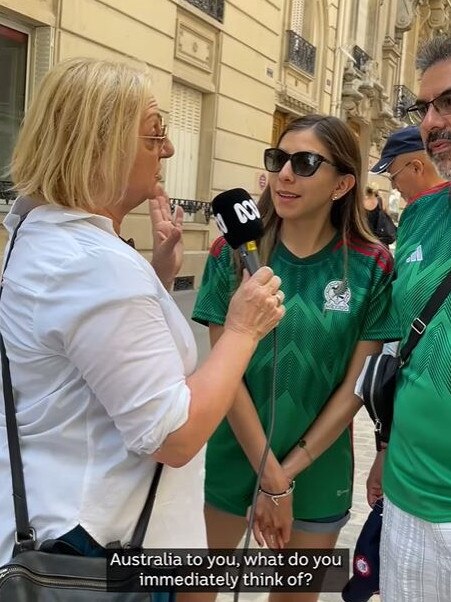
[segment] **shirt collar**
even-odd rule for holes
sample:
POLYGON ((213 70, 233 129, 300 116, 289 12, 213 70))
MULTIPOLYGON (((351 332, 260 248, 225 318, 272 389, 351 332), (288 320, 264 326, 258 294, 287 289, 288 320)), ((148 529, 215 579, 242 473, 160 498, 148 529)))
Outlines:
POLYGON ((3 223, 8 232, 12 233, 23 216, 28 213, 30 213, 26 220, 28 224, 40 222, 58 224, 72 221, 85 220, 102 229, 116 236, 111 218, 94 214, 84 211, 46 203, 27 197, 18 197, 14 202, 9 212, 6 216, 3 223))
POLYGON ((450 182, 446 181, 431 188, 427 189, 424 190, 419 193, 408 199, 407 204, 408 205, 410 205, 417 201, 421 197, 433 194, 445 188, 450 186, 450 182))

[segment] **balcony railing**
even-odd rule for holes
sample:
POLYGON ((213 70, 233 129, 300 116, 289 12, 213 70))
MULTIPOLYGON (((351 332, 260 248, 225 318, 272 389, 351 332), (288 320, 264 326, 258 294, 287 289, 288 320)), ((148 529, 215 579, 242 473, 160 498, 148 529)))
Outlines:
POLYGON ((355 61, 355 67, 360 71, 364 71, 366 65, 372 58, 362 49, 359 46, 355 45, 352 51, 352 55, 355 61))
MULTIPOLYGON (((200 211, 203 213, 205 219, 205 223, 208 224, 211 216, 211 203, 202 201, 186 199, 171 198, 170 201, 172 210, 175 205, 180 205, 188 216, 193 216, 200 211)), ((17 196, 16 192, 10 190, 13 182, 7 181, 0 181, 0 213, 2 209, 8 211, 10 206, 17 196)))
POLYGON ((9 205, 14 201, 17 196, 16 192, 10 190, 13 184, 9 181, 0 181, 0 210, 7 211, 9 210, 9 205))
POLYGON ((187 0, 189 3, 198 8, 210 16, 222 23, 224 15, 224 0, 187 0))
POLYGON ((208 224, 210 220, 211 214, 211 203, 203 201, 193 200, 187 199, 171 198, 170 201, 172 211, 176 205, 181 206, 186 214, 190 216, 194 216, 197 212, 201 211, 203 214, 205 219, 205 223, 208 224))
POLYGON ((315 75, 316 53, 316 47, 311 44, 293 31, 287 31, 288 37, 287 61, 302 70, 311 75, 315 75))
POLYGON ((393 110, 394 116, 398 118, 403 120, 407 118, 407 114, 406 110, 415 103, 416 99, 415 95, 409 88, 404 85, 394 85, 393 96, 394 100, 393 105, 393 110))

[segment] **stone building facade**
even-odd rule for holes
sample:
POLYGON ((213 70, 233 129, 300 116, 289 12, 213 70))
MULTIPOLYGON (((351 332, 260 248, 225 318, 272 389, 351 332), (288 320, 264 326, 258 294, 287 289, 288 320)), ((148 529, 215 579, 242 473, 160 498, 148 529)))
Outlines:
MULTIPOLYGON (((53 63, 77 55, 123 59, 149 65, 153 71, 156 98, 169 124, 169 132, 177 151, 165 168, 165 184, 170 196, 187 209, 184 237, 186 252, 178 287, 197 287, 210 241, 216 234, 216 228, 209 220, 209 202, 220 191, 241 186, 257 198, 267 182, 262 163, 263 149, 274 141, 289 118, 312 112, 338 115, 349 122, 359 139, 364 159, 364 180, 388 133, 403 124, 403 108, 413 102, 418 83, 413 60, 419 42, 433 35, 450 31, 451 7, 447 0, 127 0, 0 0, 0 169, 4 171, 0 184, 0 210, 6 211, 11 198, 8 188, 7 162, 22 116, 43 75, 53 63)), ((133 236, 141 253, 150 258, 152 244, 145 204, 130 215, 124 224, 124 236, 133 236)), ((376 184, 388 194, 387 178, 379 177, 376 184)))

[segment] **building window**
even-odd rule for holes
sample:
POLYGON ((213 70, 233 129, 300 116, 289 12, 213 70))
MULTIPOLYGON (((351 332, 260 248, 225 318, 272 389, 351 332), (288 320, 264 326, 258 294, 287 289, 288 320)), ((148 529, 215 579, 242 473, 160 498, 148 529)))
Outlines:
POLYGON ((202 104, 202 93, 189 87, 174 81, 172 90, 171 103, 171 113, 169 117, 169 136, 176 150, 175 154, 167 163, 165 186, 170 198, 195 200, 197 196, 197 183, 202 104))
POLYGON ((304 26, 303 28, 304 18, 305 4, 304 0, 292 0, 291 11, 291 16, 290 25, 289 29, 294 32, 298 35, 302 37, 304 33, 304 26))
MULTIPOLYGON (((0 181, 8 181, 8 168, 12 151, 23 116, 26 104, 26 96, 27 74, 29 47, 29 34, 6 25, 0 22, 0 79, 1 83, 0 90, 0 181)), ((0 197, 3 196, 0 190, 0 197)))
POLYGON ((293 65, 311 75, 315 75, 316 59, 316 48, 313 42, 314 38, 314 25, 315 21, 314 14, 314 2, 305 2, 305 0, 292 0, 290 20, 290 27, 287 33, 287 56, 286 60, 293 65))

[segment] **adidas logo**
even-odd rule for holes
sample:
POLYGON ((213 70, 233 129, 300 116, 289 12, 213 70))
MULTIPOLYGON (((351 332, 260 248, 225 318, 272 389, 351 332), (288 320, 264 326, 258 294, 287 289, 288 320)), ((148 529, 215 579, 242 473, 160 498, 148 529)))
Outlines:
POLYGON ((406 263, 421 262, 423 259, 422 244, 418 245, 415 251, 406 259, 406 263))

